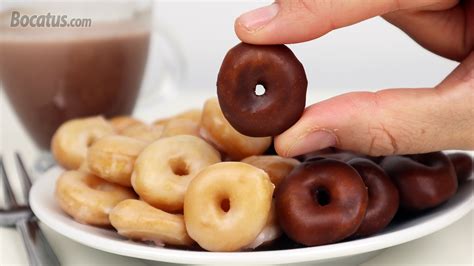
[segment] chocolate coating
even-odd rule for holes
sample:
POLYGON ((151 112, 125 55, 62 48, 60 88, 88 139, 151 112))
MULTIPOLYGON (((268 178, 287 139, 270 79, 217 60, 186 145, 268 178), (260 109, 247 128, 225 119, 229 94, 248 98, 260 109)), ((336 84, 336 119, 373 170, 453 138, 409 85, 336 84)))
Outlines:
POLYGON ((345 162, 347 162, 353 159, 358 158, 368 158, 363 155, 357 154, 350 152, 342 151, 338 151, 333 153, 319 154, 313 154, 313 156, 310 156, 305 160, 308 161, 318 157, 328 158, 338 160, 345 162))
POLYGON ((461 183, 466 181, 472 175, 473 171, 473 162, 472 157, 465 153, 453 153, 447 155, 454 167, 458 181, 458 183, 461 183))
POLYGON ((297 158, 301 161, 307 161, 312 159, 316 157, 320 157, 329 158, 340 160, 346 162, 355 158, 365 158, 370 160, 376 163, 378 163, 384 158, 382 157, 375 157, 349 151, 341 150, 333 147, 329 147, 321 150, 316 151, 306 154, 300 156, 297 158))
POLYGON ((448 157, 441 152, 431 152, 433 153, 399 156, 390 156, 385 158, 380 165, 393 180, 399 191, 401 209, 412 212, 419 211, 434 207, 444 202, 456 193, 458 184, 454 168, 448 157))
POLYGON ((275 200, 277 217, 283 230, 290 238, 299 243, 309 246, 328 244, 339 241, 355 233, 364 218, 368 202, 368 194, 364 183, 356 170, 345 163, 337 160, 320 158, 322 159, 300 164, 282 181, 276 191, 275 200))
POLYGON ((348 164, 355 168, 356 170, 362 178, 368 190, 368 204, 365 216, 360 226, 354 236, 359 237, 369 236, 378 232, 387 226, 391 221, 397 212, 399 205, 399 197, 398 190, 389 177, 382 168, 371 160, 360 158, 356 158, 349 161, 348 164))
POLYGON ((222 63, 217 80, 217 93, 220 105, 225 117, 236 130, 245 135, 254 137, 275 136, 283 132, 294 124, 301 116, 305 108, 307 81, 304 68, 289 48, 284 45, 255 45, 240 43, 228 51, 222 63), (266 92, 262 95, 256 95, 255 91, 256 85, 262 85, 266 92))

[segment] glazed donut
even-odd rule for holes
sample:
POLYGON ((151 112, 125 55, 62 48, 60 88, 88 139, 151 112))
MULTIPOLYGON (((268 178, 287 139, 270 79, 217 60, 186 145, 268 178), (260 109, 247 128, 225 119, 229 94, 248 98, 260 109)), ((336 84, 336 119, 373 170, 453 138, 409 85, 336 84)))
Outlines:
POLYGON ((57 162, 66 169, 78 169, 86 157, 88 147, 95 141, 100 138, 114 133, 114 128, 102 117, 98 116, 96 117, 82 118, 70 120, 62 124, 55 133, 52 139, 51 146, 51 150, 57 162))
POLYGON ((259 156, 251 156, 244 159, 241 162, 249 164, 261 169, 265 171, 269 176, 273 184, 277 187, 283 178, 287 176, 300 162, 298 160, 291 158, 286 158, 275 155, 261 155, 259 156))
POLYGON ((306 74, 302 65, 289 48, 284 45, 255 45, 240 43, 228 51, 224 59, 218 74, 217 85, 217 93, 220 105, 225 117, 236 130, 245 135, 254 137, 275 136, 283 132, 294 124, 301 116, 305 108, 305 104, 307 84, 306 74), (256 85, 261 85, 266 89, 262 95, 257 95, 256 85))
POLYGON ((387 157, 381 162, 381 166, 391 178, 399 190, 400 200, 400 207, 405 210, 414 212, 423 210, 434 207, 444 202, 456 193, 458 184, 454 168, 448 157, 441 152, 433 152, 431 153, 401 156, 391 156, 387 157))
POLYGON ((110 182, 129 187, 131 186, 131 176, 136 158, 147 145, 147 143, 133 138, 116 135, 111 135, 102 138, 97 141, 88 149, 86 161, 88 170, 93 174, 110 182))
POLYGON ((126 199, 132 199, 136 198, 136 194, 131 189, 114 184, 108 182, 89 173, 73 170, 75 171, 67 171, 60 175, 56 182, 55 195, 58 202, 63 211, 74 218, 77 221, 81 223, 102 226, 111 225, 108 216, 111 210, 120 202, 126 199))
POLYGON ((199 128, 199 123, 192 120, 187 119, 177 118, 178 119, 173 119, 167 122, 164 126, 162 137, 169 137, 179 135, 191 135, 195 136, 200 137, 199 128))
POLYGON ((470 155, 469 155, 465 153, 450 153, 452 154, 447 154, 448 157, 452 163, 458 180, 458 183, 462 183, 469 179, 473 172, 473 161, 470 155))
POLYGON ((183 215, 175 214, 171 214, 155 208, 143 201, 132 199, 122 201, 116 205, 110 213, 109 218, 112 225, 120 235, 127 237, 134 240, 147 241, 152 241, 158 246, 170 245, 177 246, 191 246, 194 242, 188 235, 186 231, 183 215))
POLYGON ((121 135, 137 139, 145 142, 150 143, 160 138, 161 138, 163 131, 164 127, 163 126, 155 125, 139 124, 135 124, 130 126, 126 128, 120 133, 121 135))
POLYGON ((267 246, 277 239, 283 234, 277 220, 275 206, 273 202, 272 202, 270 211, 267 220, 267 222, 262 230, 258 235, 254 241, 250 244, 242 248, 244 250, 253 250, 257 248, 267 246))
POLYGON ((203 169, 191 182, 185 195, 184 210, 184 217, 188 234, 203 248, 210 251, 237 251, 251 244, 257 237, 267 223, 271 205, 274 186, 266 173, 262 170, 247 164, 239 162, 222 162, 203 169))
POLYGON ((182 210, 183 206, 184 196, 189 183, 196 175, 199 171, 208 166, 220 162, 220 154, 209 144, 197 137, 188 135, 177 136, 160 139, 151 144, 142 151, 136 160, 134 170, 132 174, 132 183, 133 187, 139 196, 145 201, 153 206, 168 212, 174 212, 182 210))
POLYGON ((266 151, 271 144, 272 140, 271 137, 256 138, 243 135, 234 129, 225 118, 220 109, 218 102, 216 98, 211 98, 206 101, 203 110, 200 132, 201 136, 216 147, 220 151, 234 160, 239 160, 252 155, 259 155, 266 151))
POLYGON ((129 116, 117 116, 110 119, 109 118, 109 122, 113 127, 117 133, 120 133, 127 128, 133 126, 142 125, 145 123, 144 122, 129 116))
POLYGON ((366 187, 362 179, 355 169, 343 162, 332 159, 321 158, 317 160, 313 160, 300 164, 281 182, 275 194, 275 201, 278 220, 284 232, 293 240, 307 246, 313 246, 327 244, 339 241, 348 237, 355 233, 362 222, 368 205, 368 195, 366 187))
POLYGON ((382 168, 370 160, 362 158, 356 158, 349 161, 348 164, 356 170, 362 178, 368 190, 368 204, 364 219, 354 235, 356 237, 365 237, 379 232, 389 224, 397 212, 399 205, 399 199, 398 190, 389 177, 383 170, 382 168))
POLYGON ((173 116, 167 118, 159 119, 153 122, 153 124, 158 125, 165 125, 169 122, 176 119, 183 119, 190 120, 196 123, 200 123, 201 119, 202 111, 199 109, 192 109, 188 110, 173 116))

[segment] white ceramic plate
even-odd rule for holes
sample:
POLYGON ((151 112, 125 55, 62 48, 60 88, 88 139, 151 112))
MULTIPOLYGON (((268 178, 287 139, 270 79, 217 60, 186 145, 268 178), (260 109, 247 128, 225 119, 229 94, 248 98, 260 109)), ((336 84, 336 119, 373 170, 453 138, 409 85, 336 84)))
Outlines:
POLYGON ((306 262, 332 262, 344 260, 358 263, 371 257, 379 250, 413 240, 432 233, 445 227, 456 221, 469 212, 474 206, 473 192, 472 187, 473 183, 472 179, 462 185, 455 196, 444 204, 415 218, 394 224, 385 229, 382 233, 363 239, 316 247, 270 251, 239 252, 231 253, 220 253, 197 251, 189 251, 157 247, 127 240, 121 237, 112 230, 103 229, 81 224, 76 222, 64 213, 56 202, 54 196, 55 181, 62 170, 58 168, 54 168, 38 178, 30 192, 30 200, 33 211, 40 220, 58 233, 87 246, 104 251, 121 255, 149 260, 178 263, 197 264, 245 264, 249 263, 264 264, 276 264, 306 262))

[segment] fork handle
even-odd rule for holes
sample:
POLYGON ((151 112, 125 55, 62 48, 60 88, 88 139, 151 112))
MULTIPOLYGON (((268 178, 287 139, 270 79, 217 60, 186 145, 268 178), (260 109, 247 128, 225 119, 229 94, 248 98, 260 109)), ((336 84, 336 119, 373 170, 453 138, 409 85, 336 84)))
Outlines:
POLYGON ((29 261, 29 265, 36 266, 48 265, 55 266, 60 264, 57 258, 41 230, 35 217, 29 217, 31 218, 20 219, 16 224, 17 229, 21 235, 27 251, 29 261))

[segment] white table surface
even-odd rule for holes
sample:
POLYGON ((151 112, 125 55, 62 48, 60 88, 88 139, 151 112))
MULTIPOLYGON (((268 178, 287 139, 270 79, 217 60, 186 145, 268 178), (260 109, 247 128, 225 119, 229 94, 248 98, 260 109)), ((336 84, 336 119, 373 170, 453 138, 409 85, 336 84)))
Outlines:
MULTIPOLYGON (((474 213, 472 212, 448 227, 426 237, 384 250, 382 253, 363 264, 364 265, 473 265, 473 221, 474 213)), ((43 231, 63 265, 147 265, 146 261, 139 260, 111 254, 89 248, 56 233, 42 224, 43 231)), ((14 169, 13 162, 13 151, 20 151, 30 165, 38 153, 20 125, 1 91, 0 96, 0 123, 1 133, 0 151, 11 173, 14 169)), ((21 238, 14 228, 0 228, 0 265, 27 265, 28 261, 21 238)), ((13 182, 16 192, 20 191, 19 184, 13 175, 13 182)))

